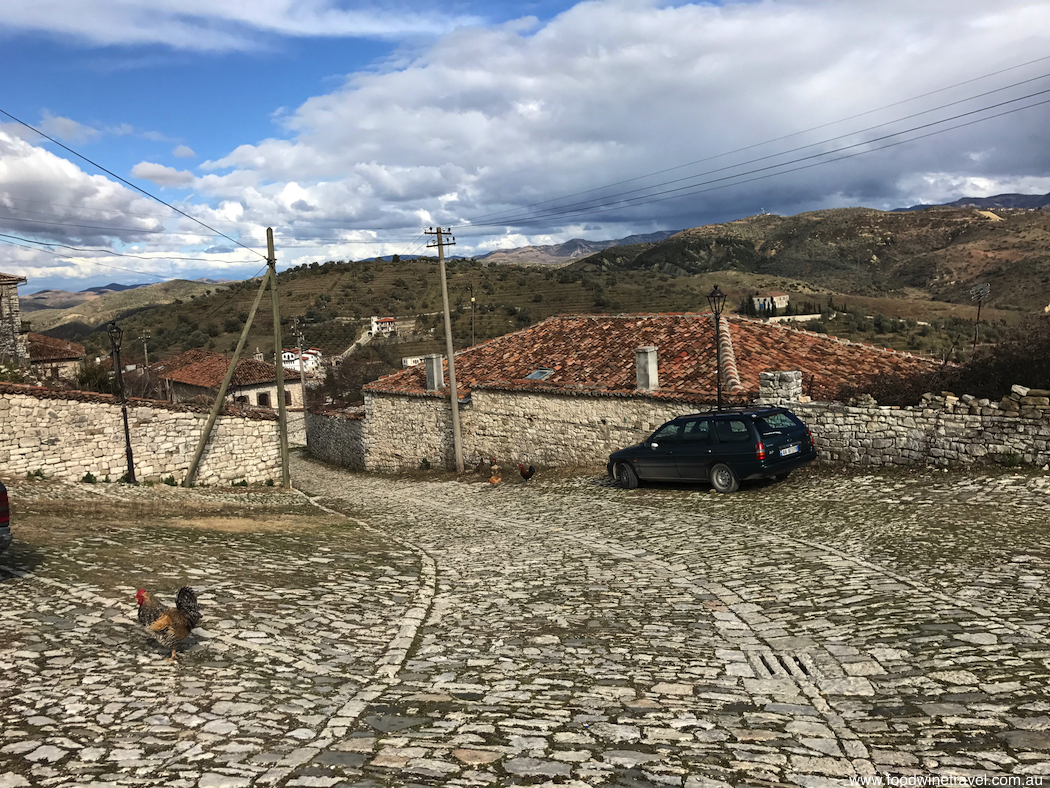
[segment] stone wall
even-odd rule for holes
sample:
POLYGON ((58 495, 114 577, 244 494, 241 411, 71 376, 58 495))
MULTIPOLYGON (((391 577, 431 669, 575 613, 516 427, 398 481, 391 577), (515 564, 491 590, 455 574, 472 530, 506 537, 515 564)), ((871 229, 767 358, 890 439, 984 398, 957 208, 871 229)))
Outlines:
POLYGON ((364 440, 364 423, 363 413, 343 414, 317 414, 307 413, 303 445, 307 446, 311 454, 319 459, 355 470, 365 470, 364 440))
MULTIPOLYGON (((126 450, 120 402, 111 396, 81 392, 58 391, 12 384, 0 384, 0 473, 18 475, 40 471, 46 476, 79 481, 89 472, 100 479, 108 475, 114 481, 126 473, 126 450)), ((207 418, 207 410, 187 408, 153 400, 131 399, 128 404, 129 428, 137 481, 160 480, 170 475, 180 483, 185 476, 207 418)), ((278 424, 275 418, 223 415, 217 419, 198 471, 198 484, 209 485, 229 484, 243 479, 251 483, 263 483, 270 479, 281 479, 278 424)))
MULTIPOLYGON (((762 373, 760 403, 790 406, 811 428, 822 462, 875 466, 917 464, 967 464, 984 458, 1040 465, 1050 462, 1050 399, 1015 390, 1017 411, 1001 403, 993 408, 962 397, 936 397, 915 408, 882 407, 870 402, 851 405, 810 401, 802 395, 802 374, 796 371, 762 373)), ((707 405, 666 399, 642 394, 623 397, 481 388, 473 390, 470 403, 460 408, 465 461, 471 465, 480 457, 494 457, 503 462, 527 461, 542 466, 603 466, 610 452, 645 439, 657 426, 676 416, 711 408, 707 405)), ((448 397, 367 393, 365 422, 311 414, 307 447, 313 455, 367 470, 395 470, 420 467, 424 459, 433 467, 454 468, 448 397)))
POLYGON ((28 359, 27 336, 22 328, 16 280, 8 278, 9 284, 0 284, 0 361, 10 361, 16 363, 25 363, 28 359))

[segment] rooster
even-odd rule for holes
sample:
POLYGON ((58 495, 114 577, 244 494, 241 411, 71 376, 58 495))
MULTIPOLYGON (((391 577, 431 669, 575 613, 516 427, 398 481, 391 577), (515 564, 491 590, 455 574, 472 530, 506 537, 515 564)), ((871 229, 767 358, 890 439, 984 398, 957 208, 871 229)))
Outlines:
POLYGON ((527 482, 534 476, 536 470, 534 466, 530 465, 527 469, 523 464, 519 462, 518 466, 521 477, 527 482))
POLYGON ((193 627, 199 625, 202 618, 195 592, 189 587, 183 587, 177 590, 175 607, 166 607, 144 589, 139 589, 136 596, 138 606, 138 620, 160 644, 172 650, 170 660, 176 660, 176 645, 188 636, 193 627))
POLYGON ((474 471, 480 475, 491 474, 492 469, 496 467, 496 462, 494 458, 486 458, 482 457, 479 461, 474 471))

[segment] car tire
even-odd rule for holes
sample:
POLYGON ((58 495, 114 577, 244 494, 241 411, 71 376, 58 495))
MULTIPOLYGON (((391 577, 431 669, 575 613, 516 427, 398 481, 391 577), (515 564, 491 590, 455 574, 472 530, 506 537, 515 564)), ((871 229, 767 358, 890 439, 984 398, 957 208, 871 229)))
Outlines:
POLYGON ((739 482, 736 476, 730 467, 723 463, 717 463, 710 469, 710 479, 712 486, 717 492, 725 494, 736 491, 739 487, 739 482))
POLYGON ((620 462, 614 468, 614 477, 621 488, 628 489, 636 489, 639 485, 639 477, 633 468, 626 463, 620 462))

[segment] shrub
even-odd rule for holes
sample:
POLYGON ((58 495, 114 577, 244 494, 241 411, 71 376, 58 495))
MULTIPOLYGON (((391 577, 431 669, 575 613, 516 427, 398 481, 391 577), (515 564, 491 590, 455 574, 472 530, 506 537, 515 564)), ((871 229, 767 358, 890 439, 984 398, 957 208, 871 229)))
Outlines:
POLYGON ((239 487, 248 487, 248 483, 246 479, 242 479, 242 480, 232 483, 232 486, 239 487))
POLYGON ((82 477, 81 481, 85 483, 95 484, 97 482, 97 478, 89 471, 82 477))
POLYGON ((169 475, 163 479, 163 484, 170 486, 177 486, 177 483, 173 475, 169 475))

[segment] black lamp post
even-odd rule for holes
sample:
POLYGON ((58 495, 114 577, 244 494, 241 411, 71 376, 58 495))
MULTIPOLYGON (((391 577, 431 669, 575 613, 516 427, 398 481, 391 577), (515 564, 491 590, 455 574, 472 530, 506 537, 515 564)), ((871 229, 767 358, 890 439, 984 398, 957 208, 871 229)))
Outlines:
POLYGON ((720 318, 727 296, 716 285, 713 289, 707 296, 710 306, 714 314, 716 331, 716 367, 717 389, 717 408, 720 412, 722 408, 722 377, 720 331, 720 318))
POLYGON ((136 484, 127 411, 127 401, 123 381, 120 354, 123 330, 112 320, 107 326, 106 331, 111 341, 113 349, 113 355, 117 384, 119 389, 122 411, 126 448, 127 471, 126 478, 129 483, 136 484))

